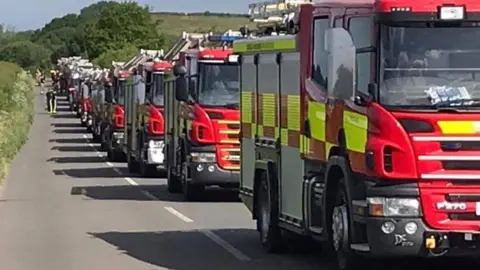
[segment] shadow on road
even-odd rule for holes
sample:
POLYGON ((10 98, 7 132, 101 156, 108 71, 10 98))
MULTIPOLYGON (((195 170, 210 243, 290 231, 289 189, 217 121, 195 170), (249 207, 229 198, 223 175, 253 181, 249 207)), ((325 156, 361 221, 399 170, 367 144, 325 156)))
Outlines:
POLYGON ((246 269, 255 270, 278 270, 303 269, 308 270, 319 269, 317 260, 313 254, 277 255, 268 255, 261 251, 256 231, 247 229, 233 229, 231 230, 215 230, 206 232, 198 231, 176 231, 154 232, 121 232, 89 233, 93 237, 98 238, 116 247, 121 252, 141 261, 163 268, 181 270, 242 270, 246 269), (223 239, 246 255, 248 260, 244 261, 238 259, 214 242, 208 237, 212 232, 223 239), (236 238, 236 242, 230 241, 236 238))
POLYGON ((53 132, 59 134, 84 134, 86 133, 86 129, 84 128, 80 128, 76 129, 54 129, 53 132))
MULTIPOLYGON (((54 118, 59 119, 75 119, 78 117, 75 115, 70 113, 66 113, 64 114, 58 114, 52 115, 54 118)), ((80 121, 79 119, 78 121, 80 121)))
POLYGON ((50 139, 49 142, 52 143, 58 143, 73 144, 90 143, 90 140, 83 138, 60 138, 58 139, 50 139))
POLYGON ((144 194, 143 187, 138 186, 124 185, 120 185, 116 186, 78 186, 72 187, 70 195, 82 195, 95 200, 117 200, 140 201, 152 201, 153 199, 148 197, 144 194))
MULTIPOLYGON (((180 194, 173 194, 168 192, 166 185, 142 185, 134 186, 125 184, 124 185, 108 186, 77 186, 72 188, 71 195, 84 195, 92 199, 101 200, 138 200, 142 201, 147 200, 152 200, 151 194, 157 200, 167 202, 183 202, 185 198, 180 194)), ((206 191, 196 203, 200 202, 201 203, 238 203, 238 193, 233 191, 225 190, 212 189, 206 191)))
POLYGON ((50 149, 52 150, 56 150, 62 152, 95 152, 97 151, 95 148, 88 145, 84 145, 86 146, 55 146, 50 149))
MULTIPOLYGON (((210 203, 238 203, 239 199, 238 195, 238 191, 234 190, 214 188, 208 188, 199 197, 195 202, 210 203)), ((156 188, 149 189, 148 187, 144 189, 161 201, 184 201, 182 194, 175 194, 169 193, 166 185, 153 186, 156 188)))
MULTIPOLYGON (((257 231, 248 229, 222 229, 204 232, 196 230, 192 231, 129 232, 119 232, 115 231, 99 233, 88 233, 93 237, 100 239, 114 246, 121 252, 143 262, 149 263, 162 268, 181 270, 242 270, 246 269, 255 270, 289 270, 293 269, 314 270, 333 270, 337 269, 331 259, 314 248, 290 251, 279 255, 267 254, 261 249, 257 231), (211 232, 246 255, 251 260, 243 261, 236 258, 211 240, 207 235, 211 235, 211 232)), ((479 265, 476 261, 459 258, 450 258, 420 259, 399 259, 377 260, 369 259, 365 260, 368 264, 368 270, 382 270, 387 269, 391 270, 418 269, 450 270, 463 266, 473 269, 479 265)), ((364 268, 359 265, 359 270, 364 268)))
POLYGON ((53 170, 54 174, 57 175, 66 175, 70 177, 77 178, 122 178, 113 169, 112 167, 106 167, 102 168, 91 168, 71 169, 53 170))
POLYGON ((64 164, 67 163, 102 163, 106 161, 102 158, 97 156, 78 156, 76 157, 52 157, 47 160, 47 162, 52 162, 64 164))
POLYGON ((81 128, 81 124, 79 123, 52 123, 51 126, 58 128, 81 128))

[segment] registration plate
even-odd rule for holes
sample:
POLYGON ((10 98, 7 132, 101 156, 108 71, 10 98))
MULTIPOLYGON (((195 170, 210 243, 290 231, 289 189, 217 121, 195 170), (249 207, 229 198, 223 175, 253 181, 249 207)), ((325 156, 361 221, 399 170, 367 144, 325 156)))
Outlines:
POLYGON ((476 215, 479 216, 480 216, 480 202, 476 202, 476 215))

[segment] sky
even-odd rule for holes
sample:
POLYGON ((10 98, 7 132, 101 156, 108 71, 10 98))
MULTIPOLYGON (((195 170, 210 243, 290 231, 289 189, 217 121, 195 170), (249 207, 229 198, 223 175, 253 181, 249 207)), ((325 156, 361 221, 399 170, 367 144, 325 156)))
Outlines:
MULTIPOLYGON (((18 31, 41 28, 53 18, 62 16, 69 13, 78 13, 82 8, 99 1, 93 0, 18 0, 14 1, 10 0, 0 0, 0 23, 8 26, 12 26, 18 31)), ((253 2, 261 2, 257 0, 139 0, 138 2, 143 5, 149 5, 153 7, 153 11, 193 12, 201 12, 205 11, 218 12, 243 13, 247 13, 248 9, 248 3, 253 2)))

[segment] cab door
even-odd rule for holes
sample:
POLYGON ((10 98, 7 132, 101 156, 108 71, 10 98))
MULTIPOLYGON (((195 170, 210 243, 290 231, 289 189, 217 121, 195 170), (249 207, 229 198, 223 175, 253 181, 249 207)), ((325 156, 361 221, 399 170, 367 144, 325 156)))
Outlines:
POLYGON ((345 23, 346 27, 352 38, 356 51, 355 76, 354 89, 345 99, 345 103, 343 115, 343 128, 345 136, 345 146, 348 151, 349 158, 353 172, 366 173, 365 148, 367 140, 368 128, 367 108, 364 106, 355 102, 356 97, 360 97, 364 99, 370 96, 368 88, 370 82, 375 81, 374 75, 375 57, 375 46, 374 21, 373 10, 368 8, 352 8, 346 10, 345 23))

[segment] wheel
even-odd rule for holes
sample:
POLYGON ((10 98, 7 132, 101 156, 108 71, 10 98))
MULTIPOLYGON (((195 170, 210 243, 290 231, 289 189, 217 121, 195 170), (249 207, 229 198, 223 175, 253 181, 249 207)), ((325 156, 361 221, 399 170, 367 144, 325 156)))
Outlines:
POLYGON ((182 186, 181 179, 180 179, 175 175, 173 174, 172 169, 171 167, 167 168, 167 184, 168 192, 173 193, 181 193, 182 191, 182 186))
POLYGON ((183 161, 181 167, 181 183, 183 183, 183 190, 184 200, 187 201, 197 201, 201 196, 202 195, 205 188, 204 186, 192 183, 187 181, 188 177, 189 177, 188 173, 188 169, 187 162, 183 161))
POLYGON ((147 164, 143 161, 145 160, 140 160, 139 163, 139 172, 142 177, 152 177, 156 175, 156 166, 154 165, 147 164))
POLYGON ((127 154, 127 159, 128 171, 131 173, 138 173, 139 169, 139 165, 138 162, 131 157, 130 154, 127 154))
POLYGON ((183 187, 183 192, 185 201, 190 201, 188 202, 197 201, 201 198, 201 196, 204 192, 205 187, 201 185, 198 185, 190 183, 185 183, 183 187))
POLYGON ((331 212, 331 219, 328 221, 331 225, 331 241, 335 254, 339 270, 358 269, 362 262, 360 256, 350 249, 349 213, 348 198, 346 191, 345 182, 343 178, 339 180, 339 184, 334 204, 329 212, 331 212))
POLYGON ((267 253, 277 253, 283 250, 283 242, 281 230, 278 225, 279 220, 278 219, 279 210, 278 201, 278 195, 276 187, 272 185, 275 183, 269 181, 266 173, 263 173, 258 188, 256 207, 257 211, 257 229, 259 230, 261 243, 267 253))

